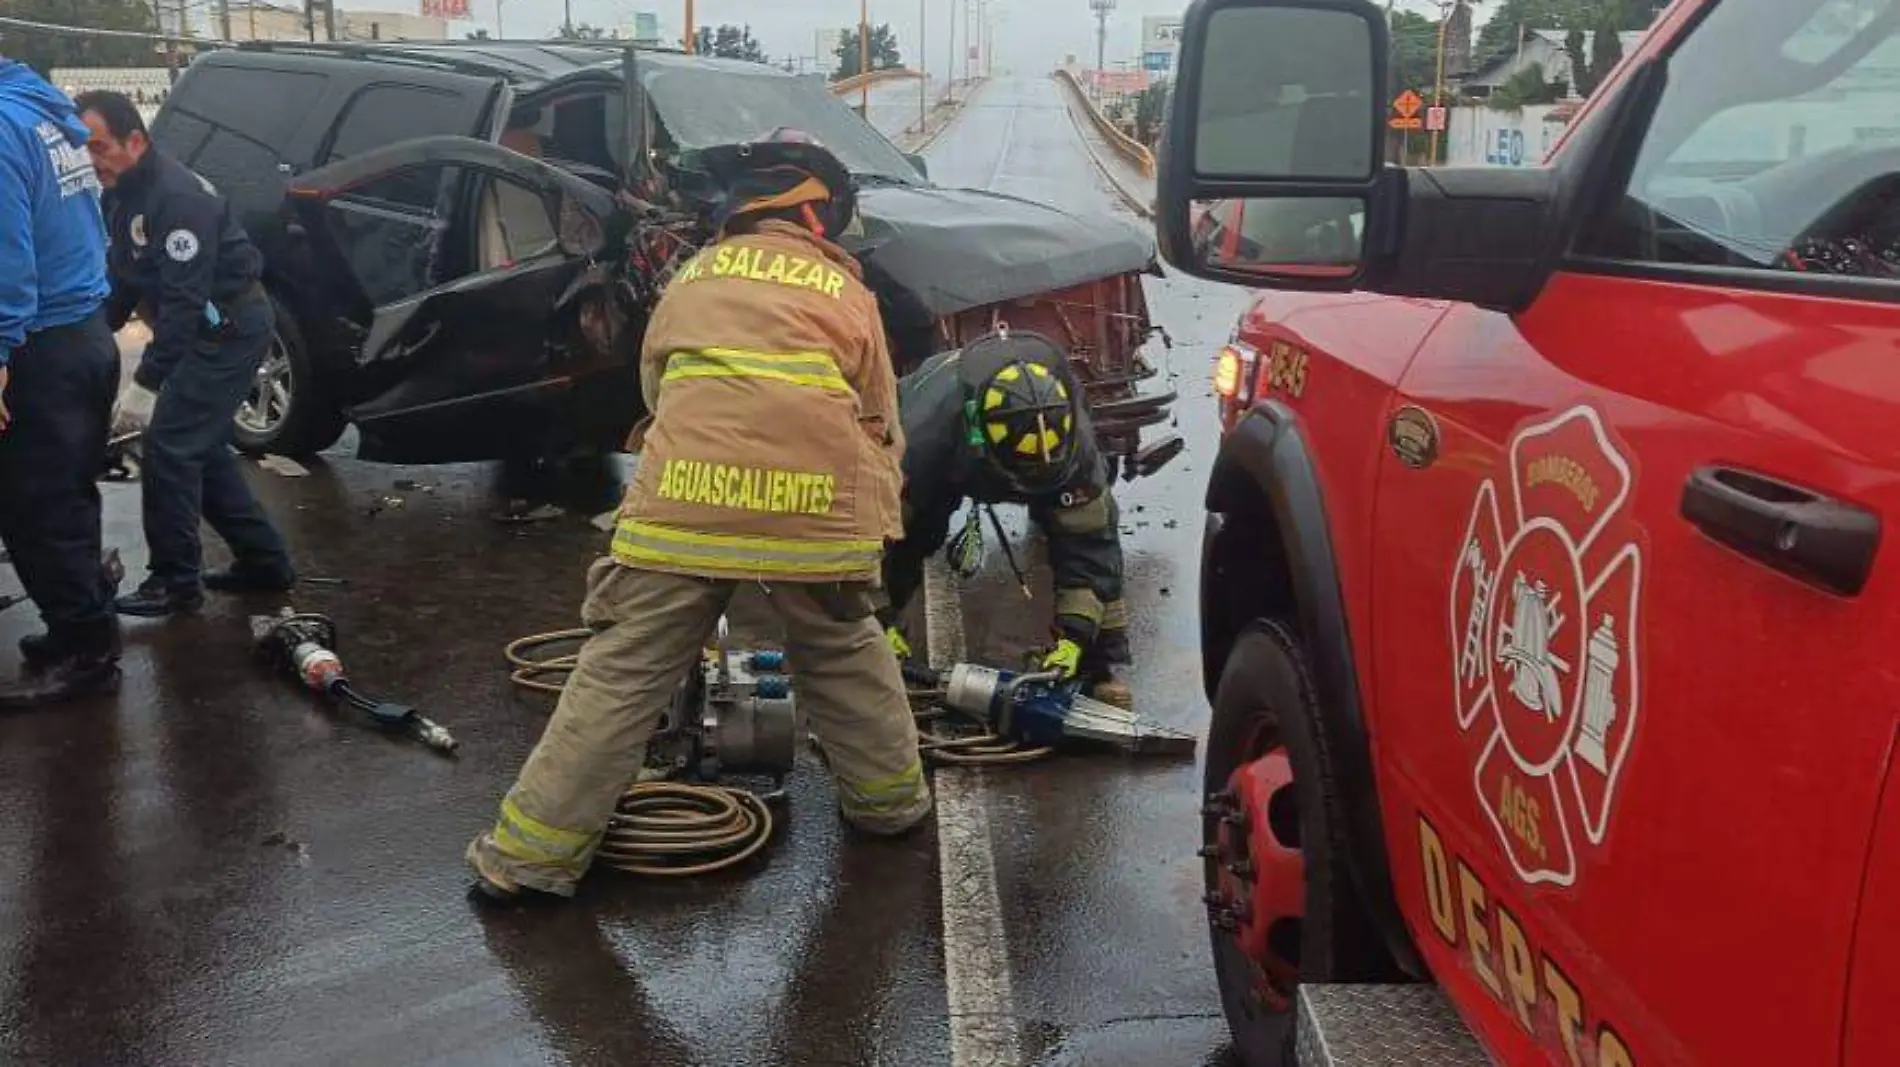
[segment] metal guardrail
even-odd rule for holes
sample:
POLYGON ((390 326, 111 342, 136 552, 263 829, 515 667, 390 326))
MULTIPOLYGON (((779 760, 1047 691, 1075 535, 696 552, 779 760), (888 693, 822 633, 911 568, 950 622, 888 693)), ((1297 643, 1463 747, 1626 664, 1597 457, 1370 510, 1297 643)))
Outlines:
POLYGON ((914 80, 922 76, 917 72, 904 67, 872 71, 831 83, 830 90, 834 95, 842 95, 859 91, 867 84, 875 86, 886 82, 904 80, 914 80))
POLYGON ((1115 151, 1137 167, 1145 178, 1153 178, 1156 173, 1156 162, 1152 153, 1148 148, 1124 133, 1099 110, 1070 70, 1059 68, 1055 74, 1084 105, 1094 124, 1115 151))

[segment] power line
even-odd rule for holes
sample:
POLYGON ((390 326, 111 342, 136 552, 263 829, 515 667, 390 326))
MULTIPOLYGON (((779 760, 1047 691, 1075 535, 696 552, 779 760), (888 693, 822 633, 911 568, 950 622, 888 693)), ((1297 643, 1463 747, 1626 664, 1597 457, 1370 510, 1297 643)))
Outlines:
POLYGON ((40 22, 0 15, 0 27, 61 37, 90 38, 106 38, 185 43, 214 48, 222 43, 208 38, 170 34, 159 32, 101 29, 40 22))

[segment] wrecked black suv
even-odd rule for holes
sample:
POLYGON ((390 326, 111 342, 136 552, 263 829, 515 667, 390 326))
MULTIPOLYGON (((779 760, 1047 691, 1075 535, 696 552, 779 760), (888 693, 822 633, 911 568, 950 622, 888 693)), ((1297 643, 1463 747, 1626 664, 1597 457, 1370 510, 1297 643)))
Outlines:
POLYGON ((280 331, 237 422, 240 448, 299 456, 329 448, 354 423, 363 459, 401 463, 465 462, 573 449, 618 450, 641 412, 636 363, 646 317, 668 278, 704 241, 713 191, 697 177, 696 152, 794 126, 827 144, 859 182, 861 221, 839 239, 865 265, 901 370, 1005 323, 1063 339, 1086 386, 1107 451, 1129 477, 1157 470, 1180 450, 1178 437, 1143 444, 1141 430, 1167 420, 1173 394, 1143 395, 1139 387, 1156 372, 1140 351, 1152 335, 1140 276, 1159 271, 1150 238, 1116 219, 1085 218, 1013 197, 932 186, 919 159, 906 156, 818 82, 760 65, 607 45, 475 41, 395 45, 258 44, 204 54, 184 73, 152 126, 155 141, 225 191, 263 252, 280 331))

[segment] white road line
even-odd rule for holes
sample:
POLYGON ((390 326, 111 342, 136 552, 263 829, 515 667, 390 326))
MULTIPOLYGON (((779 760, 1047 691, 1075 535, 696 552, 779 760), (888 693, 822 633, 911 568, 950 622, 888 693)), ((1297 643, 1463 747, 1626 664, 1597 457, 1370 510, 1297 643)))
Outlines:
MULTIPOLYGON (((945 767, 935 772, 934 783, 942 891, 942 917, 952 1065, 956 1067, 1020 1067, 1022 1054, 1013 998, 1009 954, 1001 910, 987 809, 986 788, 982 769, 945 767)), ((942 669, 965 658, 966 648, 959 591, 941 557, 933 555, 926 566, 924 586, 927 642, 932 666, 942 669)))
POLYGON ((1012 148, 1016 122, 1021 109, 1013 106, 1009 112, 995 167, 983 188, 996 191, 1009 159, 1009 154, 1012 148))

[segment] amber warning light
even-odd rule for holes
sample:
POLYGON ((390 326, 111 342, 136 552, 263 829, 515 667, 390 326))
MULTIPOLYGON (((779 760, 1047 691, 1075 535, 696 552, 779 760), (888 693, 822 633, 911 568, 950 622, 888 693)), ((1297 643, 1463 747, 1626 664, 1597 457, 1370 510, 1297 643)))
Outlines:
POLYGON ((1214 379, 1215 390, 1224 399, 1244 402, 1248 399, 1253 387, 1254 369, 1257 364, 1257 352, 1250 347, 1237 341, 1222 347, 1217 358, 1214 379))

